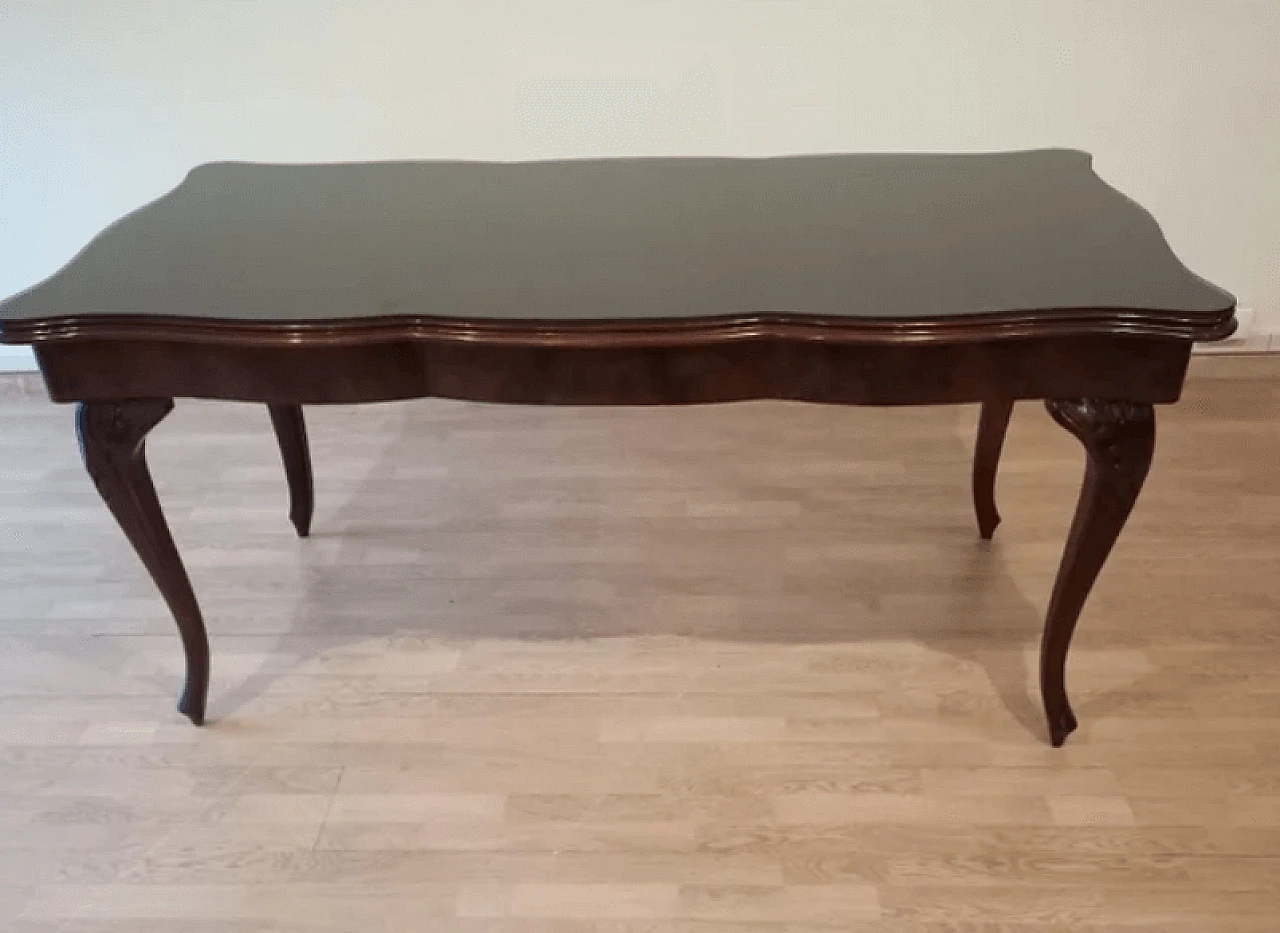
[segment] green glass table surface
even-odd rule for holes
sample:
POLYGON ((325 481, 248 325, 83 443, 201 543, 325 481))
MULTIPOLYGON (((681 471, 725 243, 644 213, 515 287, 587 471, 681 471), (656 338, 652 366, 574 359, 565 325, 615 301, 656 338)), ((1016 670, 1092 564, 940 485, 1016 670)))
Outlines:
POLYGON ((582 321, 786 314, 891 319, 1086 308, 1212 313, 1232 307, 1232 297, 1188 271, 1174 255, 1149 213, 1097 177, 1087 154, 1070 149, 975 155, 822 155, 770 158, 648 158, 507 163, 429 161, 323 165, 209 164, 196 168, 173 191, 112 225, 50 279, 0 304, 0 325, 50 318, 104 315, 155 315, 269 322, 416 316, 472 319, 582 321))

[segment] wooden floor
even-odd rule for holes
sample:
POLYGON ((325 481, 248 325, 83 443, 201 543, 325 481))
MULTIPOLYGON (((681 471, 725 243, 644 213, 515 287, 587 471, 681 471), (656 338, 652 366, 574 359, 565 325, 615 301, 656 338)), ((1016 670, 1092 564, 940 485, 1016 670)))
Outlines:
POLYGON ((1016 409, 998 493, 1005 521, 991 546, 977 539, 967 485, 976 409, 852 409, 766 402, 684 409, 520 409, 443 401, 308 410, 319 486, 314 539, 296 540, 286 517, 285 485, 263 408, 186 402, 152 435, 151 465, 207 616, 215 651, 209 727, 198 731, 173 712, 181 656, 168 614, 80 468, 68 409, 32 399, 0 402, 0 929, 11 933, 343 931, 590 933, 1142 931, 1276 931, 1280 915, 1280 359, 1198 360, 1182 405, 1162 410, 1153 475, 1082 620, 1069 675, 1081 728, 1061 751, 1047 746, 1034 685, 1034 648, 1082 470, 1081 448, 1033 402, 1016 409))

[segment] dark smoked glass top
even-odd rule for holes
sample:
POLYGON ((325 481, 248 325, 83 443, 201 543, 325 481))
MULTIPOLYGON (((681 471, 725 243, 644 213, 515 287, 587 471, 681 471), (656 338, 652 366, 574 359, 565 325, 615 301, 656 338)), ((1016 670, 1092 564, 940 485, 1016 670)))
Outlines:
POLYGON ((415 315, 452 318, 588 320, 787 314, 907 319, 965 314, 1086 308, 1208 312, 1232 307, 1233 297, 1189 272, 1172 253, 1150 214, 1095 176, 1089 155, 1071 149, 976 155, 825 155, 773 158, 651 158, 500 163, 434 161, 321 165, 209 164, 195 169, 175 190, 112 225, 48 281, 0 304, 0 322, 89 315, 157 315, 271 322, 415 315))

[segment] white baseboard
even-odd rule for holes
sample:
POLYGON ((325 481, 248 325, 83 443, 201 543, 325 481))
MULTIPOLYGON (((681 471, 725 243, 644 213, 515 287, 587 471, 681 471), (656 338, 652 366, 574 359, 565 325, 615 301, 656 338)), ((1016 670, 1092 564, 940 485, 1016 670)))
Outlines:
POLYGON ((0 345, 0 372, 36 372, 38 368, 33 351, 29 346, 14 346, 0 345))
POLYGON ((1265 312, 1241 306, 1237 311, 1238 328, 1235 334, 1227 340, 1195 345, 1195 352, 1202 354, 1259 353, 1280 352, 1280 310, 1265 312))

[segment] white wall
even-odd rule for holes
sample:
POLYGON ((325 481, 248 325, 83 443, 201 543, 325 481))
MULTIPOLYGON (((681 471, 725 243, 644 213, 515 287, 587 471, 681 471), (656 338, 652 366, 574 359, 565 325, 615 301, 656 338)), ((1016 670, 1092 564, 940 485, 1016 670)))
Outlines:
POLYGON ((1185 262, 1263 313, 1280 314, 1280 3, 1275 0, 738 0, 582 0, 363 2, 352 0, 0 0, 0 295, 15 292, 50 274, 108 222, 175 185, 191 166, 212 159, 313 161, 429 157, 508 159, 594 154, 760 154, 852 150, 970 150, 1068 145, 1093 151, 1100 174, 1152 209, 1185 262))

